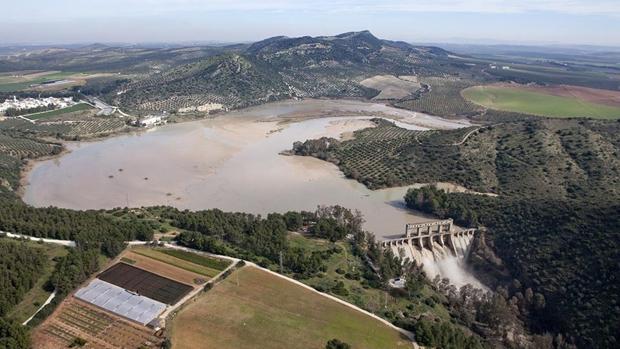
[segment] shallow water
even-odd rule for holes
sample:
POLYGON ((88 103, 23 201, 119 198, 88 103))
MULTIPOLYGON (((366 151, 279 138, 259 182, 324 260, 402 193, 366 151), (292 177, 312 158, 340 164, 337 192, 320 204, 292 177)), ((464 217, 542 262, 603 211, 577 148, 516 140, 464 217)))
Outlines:
POLYGON ((428 219, 404 209, 403 197, 407 188, 394 188, 372 192, 358 182, 345 178, 335 165, 314 158, 278 155, 282 150, 291 149, 293 142, 324 136, 337 137, 341 134, 368 126, 370 117, 379 115, 398 119, 401 126, 414 129, 463 127, 466 123, 447 120, 387 107, 383 105, 350 101, 331 101, 310 100, 274 103, 227 114, 208 120, 168 125, 144 132, 119 136, 101 141, 68 143, 70 152, 59 158, 36 163, 28 175, 23 201, 35 206, 52 206, 80 209, 159 205, 164 204, 195 210, 213 208, 262 214, 292 210, 314 210, 317 206, 338 204, 353 209, 359 209, 367 220, 365 227, 380 237, 402 233, 405 224, 428 219), (290 122, 281 123, 284 118, 290 122))

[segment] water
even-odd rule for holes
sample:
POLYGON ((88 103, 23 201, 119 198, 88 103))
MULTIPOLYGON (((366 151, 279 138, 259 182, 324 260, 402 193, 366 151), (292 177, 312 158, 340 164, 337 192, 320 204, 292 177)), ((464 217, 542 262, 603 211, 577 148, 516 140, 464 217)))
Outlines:
POLYGON ((452 236, 455 251, 453 251, 447 246, 443 246, 433 241, 433 248, 429 249, 427 246, 421 247, 415 242, 411 245, 392 246, 392 252, 396 255, 404 259, 414 260, 418 263, 422 265, 423 269, 429 278, 433 279, 437 274, 443 278, 448 278, 457 288, 469 284, 481 289, 486 288, 467 270, 465 260, 468 254, 474 236, 452 236))
POLYGON ((144 132, 124 135, 98 141, 67 143, 70 152, 58 158, 37 163, 29 173, 23 198, 25 202, 34 206, 53 206, 77 209, 94 209, 130 206, 145 206, 165 204, 194 210, 213 208, 262 214, 292 210, 314 210, 317 206, 338 204, 353 209, 360 209, 367 221, 365 227, 380 237, 400 233, 406 223, 418 222, 427 218, 404 209, 403 196, 408 188, 394 188, 372 192, 358 182, 345 178, 335 165, 314 158, 278 155, 283 150, 290 149, 295 141, 327 136, 336 137, 343 133, 370 126, 369 117, 386 116, 400 120, 399 125, 412 129, 427 129, 421 125, 448 127, 462 127, 460 123, 374 104, 351 101, 332 101, 310 100, 298 102, 285 102, 270 104, 220 116, 214 119, 169 125, 144 132))

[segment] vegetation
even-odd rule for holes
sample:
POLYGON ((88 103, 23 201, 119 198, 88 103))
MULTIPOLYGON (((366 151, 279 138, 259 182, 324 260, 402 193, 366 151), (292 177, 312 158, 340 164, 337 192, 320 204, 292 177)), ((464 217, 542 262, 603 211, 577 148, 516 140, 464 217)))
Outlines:
POLYGON ((328 349, 350 349, 351 347, 350 345, 337 339, 332 339, 328 341, 325 348, 328 349))
POLYGON ((475 103, 491 109, 553 117, 590 117, 600 119, 620 119, 620 107, 616 107, 584 101, 577 97, 573 98, 555 96, 539 92, 529 91, 522 88, 514 87, 490 86, 477 86, 463 90, 462 95, 475 103))
POLYGON ((425 77, 420 79, 423 88, 414 94, 413 98, 400 101, 396 104, 399 107, 440 116, 471 116, 480 112, 481 108, 463 98, 461 94, 462 90, 475 84, 474 81, 451 77, 425 77))
POLYGON ((219 259, 212 258, 194 253, 180 250, 164 249, 158 250, 163 253, 174 257, 180 259, 199 265, 209 268, 221 271, 225 269, 231 263, 227 261, 219 259))
POLYGON ((20 324, 16 322, 0 317, 0 347, 8 349, 24 349, 29 348, 29 334, 27 329, 20 324))
POLYGON ((35 114, 29 115, 28 118, 34 120, 39 120, 47 118, 59 116, 64 114, 94 109, 89 104, 83 103, 79 103, 72 106, 64 108, 59 109, 55 109, 44 112, 39 112, 35 114))
POLYGON ((233 272, 230 276, 216 285, 209 291, 201 294, 196 301, 183 308, 174 318, 171 324, 170 337, 174 347, 189 347, 198 343, 211 347, 254 348, 290 348, 293 342, 295 347, 310 348, 323 348, 328 340, 338 338, 356 348, 407 348, 411 346, 410 341, 398 332, 382 323, 366 315, 277 276, 250 266, 246 266, 233 272))
POLYGON ((133 252, 177 267, 186 270, 208 277, 213 277, 218 274, 222 270, 226 268, 227 264, 223 261, 216 261, 216 260, 195 254, 183 251, 163 249, 141 248, 134 248, 133 252), (168 253, 172 251, 177 252, 185 252, 185 254, 168 253), (208 265, 213 265, 218 266, 215 268, 208 265), (184 258, 176 257, 180 256, 184 258), (220 266, 224 266, 221 269, 220 266))
POLYGON ((0 316, 5 316, 11 308, 20 302, 23 297, 35 284, 42 274, 46 260, 46 256, 38 253, 38 250, 29 246, 24 243, 18 243, 0 238, 0 269, 4 271, 0 276, 0 316))
MULTIPOLYGON (((618 220, 618 196, 574 199, 555 199, 540 197, 505 197, 499 199, 463 194, 448 194, 432 188, 409 191, 406 200, 409 207, 435 214, 441 217, 451 217, 463 225, 482 224, 488 228, 493 246, 519 283, 541 293, 546 301, 546 311, 529 313, 527 319, 533 329, 565 333, 585 347, 611 347, 619 335, 620 314, 607 311, 609 304, 618 304, 620 292, 616 278, 619 241, 616 235, 618 220)), ((496 280, 497 284, 506 280, 496 280)))
POLYGON ((42 112, 56 109, 58 107, 54 104, 49 104, 49 105, 23 109, 10 108, 5 111, 5 116, 13 117, 23 115, 35 113, 40 113, 42 112))
MULTIPOLYGON (((483 271, 490 285, 505 287, 516 279, 524 287, 506 294, 506 303, 524 297, 526 290, 546 300, 545 312, 524 308, 514 315, 513 327, 521 322, 536 332, 563 333, 568 340, 584 346, 610 346, 618 336, 618 317, 607 312, 608 304, 617 304, 618 291, 613 270, 618 259, 616 231, 620 190, 620 142, 617 122, 585 120, 526 119, 481 128, 462 141, 470 130, 419 132, 400 129, 386 121, 376 120, 378 127, 357 131, 355 140, 340 142, 328 140, 297 143, 294 148, 297 153, 319 157, 336 162, 345 174, 375 188, 384 186, 437 181, 453 182, 478 191, 499 193, 499 198, 480 195, 450 194, 427 188, 410 191, 406 198, 409 207, 444 217, 451 217, 464 226, 485 225, 488 229, 488 240, 478 243, 476 268, 483 271), (499 264, 490 256, 495 251, 503 263, 499 264)), ((469 310, 479 322, 483 313, 469 310)))

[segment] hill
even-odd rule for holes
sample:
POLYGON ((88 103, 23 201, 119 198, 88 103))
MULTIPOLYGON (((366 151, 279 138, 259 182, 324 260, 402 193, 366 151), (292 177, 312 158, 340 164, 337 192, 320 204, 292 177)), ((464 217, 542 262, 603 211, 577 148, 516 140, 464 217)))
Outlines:
POLYGON ((547 305, 545 312, 522 313, 532 330, 563 333, 584 347, 610 347, 620 335, 617 330, 620 319, 617 312, 609 312, 610 306, 619 303, 617 267, 619 245, 618 226, 620 194, 620 122, 568 119, 535 119, 483 127, 448 131, 411 131, 399 128, 387 121, 376 119, 377 127, 357 131, 353 140, 341 142, 325 139, 295 143, 294 152, 300 155, 310 155, 334 162, 349 176, 373 188, 417 183, 453 182, 477 191, 497 193, 498 197, 457 193, 448 194, 437 189, 410 190, 406 198, 409 207, 444 217, 454 218, 457 223, 466 226, 485 225, 488 229, 486 243, 480 242, 474 252, 475 266, 491 286, 513 287, 514 281, 544 295, 547 305), (510 269, 509 278, 493 271, 502 265, 510 269), (497 254, 504 262, 499 265, 489 255, 497 254))
POLYGON ((224 108, 237 108, 269 101, 290 98, 317 97, 374 97, 379 91, 362 86, 359 82, 369 77, 382 74, 404 75, 427 74, 441 74, 451 71, 450 66, 453 60, 449 56, 447 51, 434 47, 414 46, 404 43, 378 39, 366 30, 327 37, 302 37, 296 38, 276 37, 257 42, 241 50, 195 61, 135 79, 115 89, 123 93, 107 96, 116 103, 138 110, 156 110, 177 111, 182 108, 210 103, 222 104, 224 108), (164 101, 155 105, 151 102, 164 101))

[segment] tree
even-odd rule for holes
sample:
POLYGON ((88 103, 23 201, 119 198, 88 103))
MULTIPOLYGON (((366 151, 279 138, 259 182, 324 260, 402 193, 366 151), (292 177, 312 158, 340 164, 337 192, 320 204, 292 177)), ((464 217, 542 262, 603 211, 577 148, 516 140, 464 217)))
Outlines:
POLYGON ((0 348, 7 349, 26 349, 30 347, 29 338, 28 332, 26 327, 19 324, 11 320, 2 318, 0 316, 0 348))
POLYGON ((350 349, 351 347, 350 345, 337 339, 332 339, 328 341, 325 348, 328 349, 350 349))

